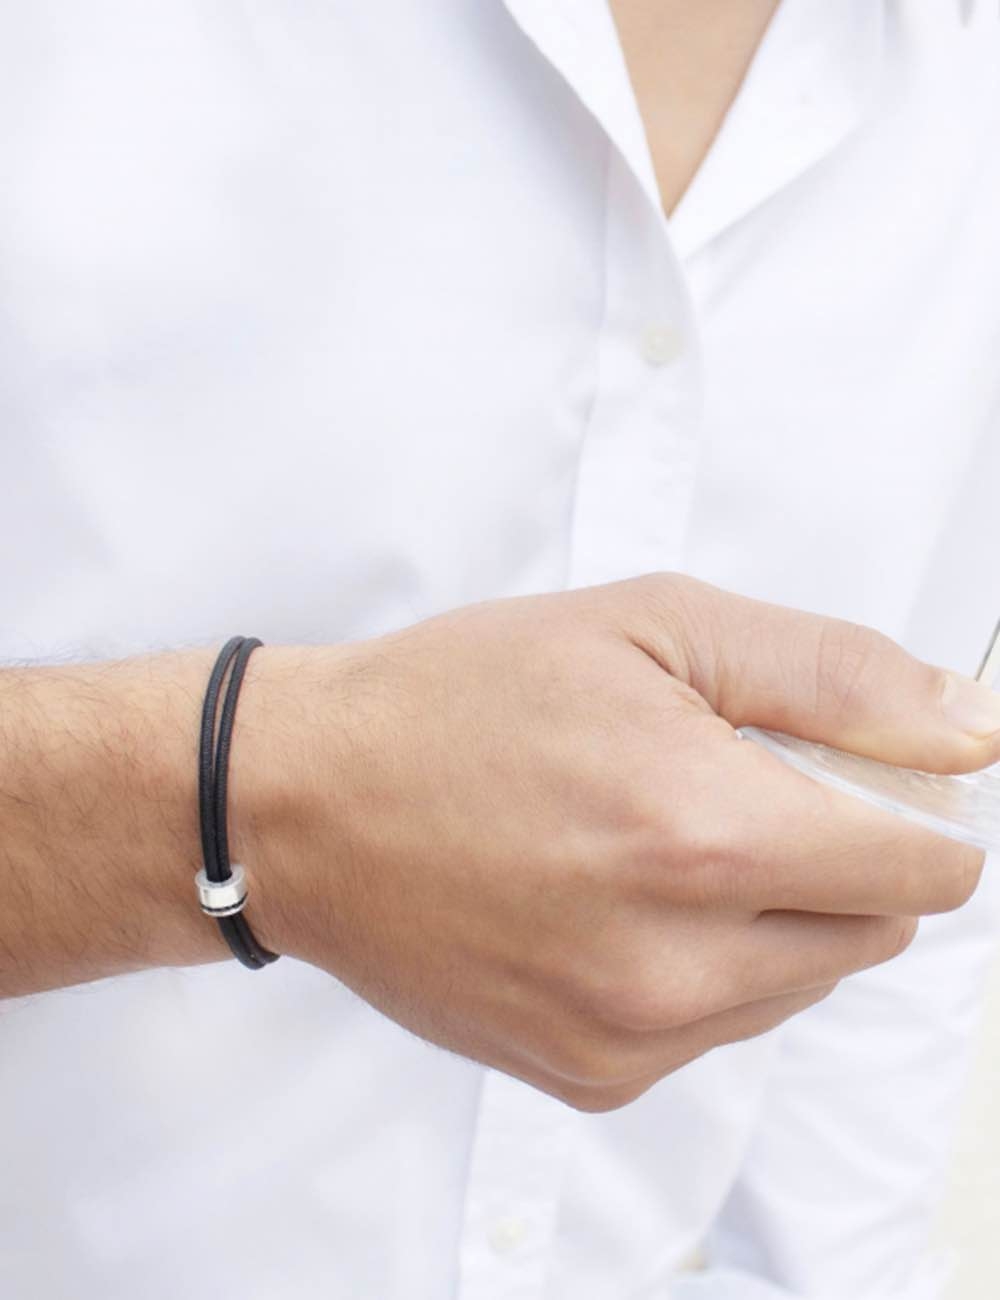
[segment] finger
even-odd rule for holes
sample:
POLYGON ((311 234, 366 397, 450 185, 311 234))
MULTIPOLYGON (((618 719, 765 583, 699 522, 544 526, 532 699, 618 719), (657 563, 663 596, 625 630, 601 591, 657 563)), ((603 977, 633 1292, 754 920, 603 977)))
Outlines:
POLYGON ((699 1058, 716 1047, 750 1039, 770 1031, 826 999, 837 987, 835 982, 763 999, 714 1014, 681 1030, 664 1034, 659 1063, 652 1077, 674 1071, 699 1058))
POLYGON ((606 1002, 610 1029, 655 1033, 706 1019, 735 1008, 836 982, 898 956, 912 943, 919 922, 911 917, 841 917, 791 911, 771 911, 753 919, 733 918, 711 930, 693 923, 691 939, 685 944, 683 925, 674 924, 670 946, 650 931, 632 941, 632 951, 638 953, 629 983, 606 1002))
POLYGON ((650 1036, 641 1042, 624 1037, 619 1045, 605 1044, 602 1049, 601 1064, 583 1078, 566 1079, 559 1074, 541 1075, 518 1064, 513 1071, 558 1096, 579 1110, 601 1112, 617 1109, 635 1100, 661 1080, 720 1046, 760 1036, 822 1001, 835 990, 835 983, 768 998, 714 1015, 681 1029, 666 1031, 658 1037, 650 1036))
POLYGON ((844 978, 897 957, 910 945, 918 929, 918 919, 907 916, 842 916, 797 912, 764 912, 751 923, 736 930, 727 946, 725 964, 718 964, 713 990, 718 1011, 835 983, 844 978))
POLYGON ((586 1009, 594 1023, 614 1033, 658 1034, 700 1021, 736 1007, 829 984, 898 956, 913 940, 918 922, 912 917, 846 916, 791 912, 767 912, 758 917, 728 915, 711 923, 691 915, 689 928, 677 914, 667 932, 654 916, 633 917, 629 926, 629 961, 623 965, 611 964, 606 975, 594 977, 586 1009))
POLYGON ((672 761, 670 790, 664 790, 661 877, 665 903, 676 906, 678 899, 700 906, 723 905, 758 912, 773 910, 899 916, 915 916, 951 910, 968 901, 978 884, 985 857, 980 850, 941 836, 795 771, 752 742, 721 734, 716 719, 712 739, 685 745, 685 762, 672 761))
POLYGON ((1000 759, 1000 695, 987 687, 914 658, 893 641, 871 628, 741 597, 679 575, 653 575, 619 585, 628 603, 632 639, 667 671, 693 688, 715 712, 735 727, 751 724, 819 741, 891 763, 937 772, 966 772, 1000 759))

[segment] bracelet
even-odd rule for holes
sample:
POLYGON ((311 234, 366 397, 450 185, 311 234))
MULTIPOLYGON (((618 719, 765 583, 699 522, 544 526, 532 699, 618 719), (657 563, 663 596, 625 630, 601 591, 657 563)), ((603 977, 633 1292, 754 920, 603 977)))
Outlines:
POLYGON ((259 944, 242 913, 247 900, 246 874, 242 866, 229 862, 227 815, 228 762, 238 696, 250 654, 263 643, 258 639, 238 636, 230 639, 220 652, 209 679, 202 712, 198 769, 199 815, 204 866, 195 877, 196 889, 202 912, 215 919, 232 952, 245 967, 256 970, 276 961, 278 956, 259 944), (231 664, 232 668, 224 699, 216 738, 216 713, 223 680, 231 664))

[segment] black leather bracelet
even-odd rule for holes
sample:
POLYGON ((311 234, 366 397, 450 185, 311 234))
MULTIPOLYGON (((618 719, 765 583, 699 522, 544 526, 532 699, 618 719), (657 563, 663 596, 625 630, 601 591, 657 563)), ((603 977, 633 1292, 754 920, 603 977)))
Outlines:
POLYGON ((242 913, 248 897, 244 867, 229 862, 227 811, 228 763, 238 696, 250 655, 261 643, 258 639, 238 636, 230 639, 220 652, 210 676, 202 712, 198 765, 199 813, 204 868, 196 874, 196 886, 202 911, 215 919, 233 954, 247 968, 257 970, 276 961, 278 956, 258 943, 242 913), (216 714, 223 681, 231 668, 216 735, 216 714))

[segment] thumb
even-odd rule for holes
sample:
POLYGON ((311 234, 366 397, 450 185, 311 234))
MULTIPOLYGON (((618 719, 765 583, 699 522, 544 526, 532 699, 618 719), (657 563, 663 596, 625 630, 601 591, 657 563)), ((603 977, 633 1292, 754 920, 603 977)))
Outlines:
POLYGON ((868 627, 742 597, 680 575, 664 574, 635 580, 645 595, 639 604, 641 628, 630 628, 633 640, 674 676, 684 681, 733 726, 753 725, 784 732, 899 765, 935 772, 967 772, 1000 760, 1000 694, 972 679, 917 660, 888 637, 868 627))

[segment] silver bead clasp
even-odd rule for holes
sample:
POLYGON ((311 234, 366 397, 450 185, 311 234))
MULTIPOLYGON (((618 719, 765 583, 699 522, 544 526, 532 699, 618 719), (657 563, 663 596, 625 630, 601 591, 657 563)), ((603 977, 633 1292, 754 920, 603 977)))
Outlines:
POLYGON ((209 879, 204 868, 195 875, 195 882, 201 909, 206 915, 217 918, 235 915, 242 911, 247 899, 247 887, 245 870, 240 864, 232 864, 230 877, 218 883, 209 879))

